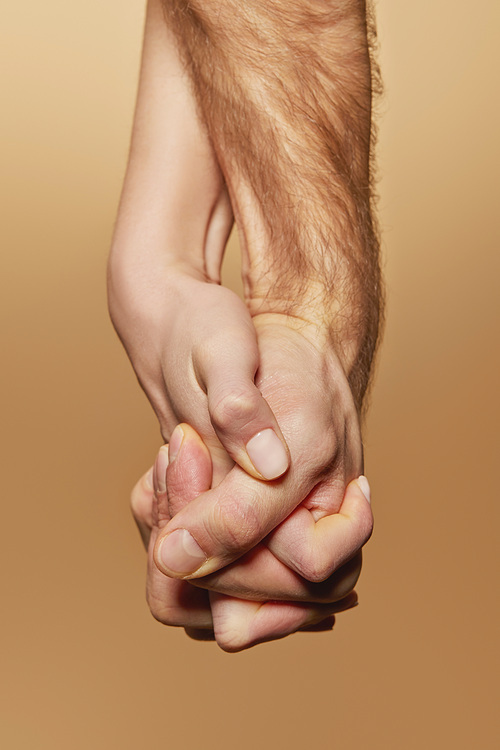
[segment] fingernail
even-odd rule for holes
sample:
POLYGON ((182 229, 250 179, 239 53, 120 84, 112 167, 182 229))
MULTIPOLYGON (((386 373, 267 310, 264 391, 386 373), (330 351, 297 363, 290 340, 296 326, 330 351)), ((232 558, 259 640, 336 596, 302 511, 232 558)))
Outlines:
POLYGON ((371 503, 371 496, 370 487, 369 483, 367 479, 363 474, 357 479, 357 483, 363 494, 368 502, 371 503))
POLYGON ((188 575, 193 573, 207 560, 207 556, 199 546, 188 531, 184 529, 177 529, 164 538, 160 544, 159 553, 159 558, 162 564, 167 570, 180 575, 188 575))
POLYGON ((169 453, 168 446, 162 446, 158 453, 155 465, 156 469, 157 490, 162 493, 166 492, 166 475, 169 459, 169 453))
POLYGON ((257 470, 264 478, 269 480, 281 476, 287 469, 289 465, 289 461, 287 453, 283 444, 272 428, 268 428, 256 434, 246 445, 246 449, 252 463, 257 470))
POLYGON ((178 454, 184 437, 184 432, 179 424, 174 430, 171 436, 169 444, 169 463, 173 462, 178 454))

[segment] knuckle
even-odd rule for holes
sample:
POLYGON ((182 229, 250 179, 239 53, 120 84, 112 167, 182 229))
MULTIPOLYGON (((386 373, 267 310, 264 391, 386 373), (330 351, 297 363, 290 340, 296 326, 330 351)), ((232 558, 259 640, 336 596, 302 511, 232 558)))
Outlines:
POLYGON ((338 437, 328 424, 324 424, 320 419, 312 421, 310 419, 304 420, 300 419, 294 426, 294 430, 297 430, 297 434, 304 436, 304 443, 307 444, 307 449, 301 456, 301 461, 303 465, 303 470, 310 474, 311 478, 319 479, 331 472, 337 467, 340 458, 339 443, 338 437))
POLYGON ((222 432, 226 432, 234 428, 235 423, 239 425, 248 423, 254 418, 258 409, 259 394, 249 391, 235 391, 224 394, 220 399, 216 400, 210 408, 211 420, 216 430, 222 432))
POLYGON ((327 433, 322 439, 318 440, 311 453, 314 457, 317 476, 319 477, 323 477, 335 470, 339 459, 336 440, 332 436, 327 433))
POLYGON ((339 450, 339 444, 338 437, 334 429, 328 424, 323 424, 323 429, 317 429, 317 425, 315 425, 316 429, 310 434, 311 452, 315 456, 317 464, 322 470, 330 467, 333 457, 337 457, 339 450))
POLYGON ((313 583, 322 583, 330 576, 335 565, 335 560, 322 554, 320 550, 316 549, 312 546, 308 546, 301 556, 299 563, 299 572, 305 579, 313 583))
POLYGON ((215 507, 214 514, 213 532, 217 542, 230 553, 243 553, 252 547, 263 538, 266 532, 260 519, 256 507, 251 498, 240 498, 226 500, 215 507))
POLYGON ((327 564, 326 561, 318 560, 317 557, 312 557, 314 558, 307 561, 303 575, 307 580, 313 583, 320 583, 326 580, 331 574, 331 564, 327 564))

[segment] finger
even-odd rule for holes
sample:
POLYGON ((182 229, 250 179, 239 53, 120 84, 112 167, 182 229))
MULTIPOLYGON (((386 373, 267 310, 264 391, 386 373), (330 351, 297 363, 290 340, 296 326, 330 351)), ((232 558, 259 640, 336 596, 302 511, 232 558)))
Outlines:
POLYGON ((258 603, 233 599, 217 594, 210 594, 215 638, 219 646, 224 650, 230 652, 237 652, 264 642, 280 639, 297 631, 323 622, 335 612, 355 606, 357 602, 356 594, 351 595, 350 601, 345 601, 336 605, 311 605, 283 602, 274 602, 258 603))
MULTIPOLYGON (((291 451, 291 461, 288 471, 279 479, 266 482, 257 480, 235 465, 218 487, 202 494, 177 513, 160 535, 155 554, 156 563, 168 575, 179 578, 197 578, 211 573, 233 562, 257 544, 286 518, 324 477, 335 472, 336 462, 341 461, 344 435, 337 435, 331 426, 331 417, 324 414, 323 404, 315 393, 304 391, 303 378, 299 378, 293 366, 277 345, 278 360, 271 368, 261 374, 267 390, 274 391, 273 397, 280 406, 282 426, 286 425, 287 440, 291 451)), ((339 497, 337 509, 341 503, 343 491, 339 497)))
MULTIPOLYGON (((370 537, 373 529, 373 517, 371 509, 369 485, 366 477, 362 476, 348 484, 339 512, 325 516, 316 521, 312 513, 306 508, 302 506, 296 509, 270 536, 267 542, 269 548, 277 558, 301 576, 312 582, 321 582, 329 578, 333 572, 343 565, 357 553, 370 537)), ((327 485, 322 487, 321 492, 328 489, 327 485)))
POLYGON ((169 462, 165 472, 165 477, 168 499, 169 511, 171 518, 191 501, 203 493, 210 489, 212 480, 212 463, 210 454, 208 449, 196 431, 187 424, 179 424, 172 434, 169 449, 169 462))
POLYGON ((240 557, 257 544, 273 529, 280 524, 308 493, 310 488, 310 476, 293 466, 280 481, 263 482, 250 477, 240 467, 235 466, 219 486, 202 494, 180 510, 161 532, 155 550, 155 560, 159 568, 169 576, 179 578, 193 578, 209 574, 227 565, 240 557))
POLYGON ((281 476, 289 467, 289 455, 287 446, 272 410, 254 382, 259 363, 259 355, 256 332, 246 309, 244 314, 235 318, 233 330, 230 321, 223 320, 224 337, 211 336, 195 352, 193 359, 196 376, 201 387, 207 395, 210 418, 215 431, 224 448, 234 461, 248 473, 258 479, 271 480, 281 476))
MULTIPOLYGON (((152 479, 154 495, 150 520, 153 526, 150 535, 148 558, 146 593, 149 607, 153 617, 163 624, 167 625, 212 631, 212 619, 208 595, 200 589, 196 589, 188 583, 168 578, 159 571, 153 560, 153 549, 159 531, 171 520, 167 489, 167 475, 169 459, 169 446, 165 445, 160 448, 153 468, 152 479)), ((186 494, 185 501, 189 500, 189 491, 196 493, 196 488, 191 488, 186 482, 183 488, 186 494)), ((203 489, 208 485, 202 484, 203 489)))
POLYGON ((153 482, 154 492, 153 515, 153 524, 156 528, 162 530, 171 518, 168 503, 168 496, 166 486, 166 475, 169 459, 169 447, 167 443, 159 449, 153 468, 153 482))
POLYGON ((361 572, 362 562, 361 552, 358 553, 336 571, 326 580, 319 583, 310 582, 290 569, 275 557, 263 543, 231 565, 213 574, 192 580, 193 585, 233 597, 259 602, 274 600, 329 604, 344 599, 354 588, 361 572))
POLYGON ((147 550, 153 524, 153 503, 154 499, 153 476, 153 467, 145 474, 144 474, 134 487, 131 494, 131 508, 133 516, 138 528, 144 545, 147 550))
MULTIPOLYGON (((315 626, 323 630, 333 628, 332 617, 326 618, 323 610, 318 613, 317 606, 290 612, 277 605, 261 610, 262 605, 248 602, 242 607, 239 599, 213 595, 213 605, 216 613, 223 613, 218 622, 229 623, 240 640, 240 646, 247 647, 256 643, 283 637, 306 622, 308 627, 320 617, 322 621, 315 626), (251 626, 256 616, 257 618, 255 634, 251 626)), ((191 495, 199 493, 210 486, 211 474, 210 456, 199 436, 190 426, 185 424, 179 426, 171 437, 170 450, 171 461, 166 472, 170 511, 173 515, 185 505, 191 495)), ((297 588, 302 588, 302 600, 309 596, 313 602, 319 593, 306 590, 315 586, 301 579, 273 557, 261 544, 261 554, 255 551, 250 554, 257 558, 257 566, 235 564, 243 580, 237 588, 239 596, 252 585, 245 574, 250 567, 256 598, 262 602, 266 576, 269 581, 273 599, 277 598, 277 591, 283 590, 284 578, 293 580, 291 598, 297 598, 297 588)), ((188 628, 186 634, 197 640, 214 640, 215 636, 213 630, 188 628)), ((330 602, 341 598, 354 587, 353 579, 351 585, 341 590, 338 584, 330 602)), ((231 645, 227 639, 227 630, 217 634, 220 645, 230 649, 231 645)))
MULTIPOLYGON (((307 602, 333 602, 343 598, 353 589, 359 575, 361 564, 361 555, 353 559, 327 581, 317 584, 306 581, 277 560, 264 545, 260 545, 240 561, 217 573, 197 581, 198 585, 234 596, 262 601, 269 598, 296 600, 307 602)), ((201 491, 210 484, 210 457, 197 433, 187 425, 180 425, 182 438, 175 460, 169 464, 166 474, 168 485, 170 507, 176 509, 183 507, 191 495, 201 491)), ((199 637, 207 638, 206 632, 199 637)))

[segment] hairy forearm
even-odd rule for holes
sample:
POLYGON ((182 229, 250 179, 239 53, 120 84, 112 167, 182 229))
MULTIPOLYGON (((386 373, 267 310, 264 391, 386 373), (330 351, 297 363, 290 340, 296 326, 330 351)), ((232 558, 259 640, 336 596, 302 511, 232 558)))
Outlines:
POLYGON ((372 220, 370 167, 372 67, 370 63, 365 3, 357 0, 267 0, 163 0, 169 25, 175 33, 194 86, 200 109, 229 189, 242 243, 245 289, 252 314, 281 312, 316 325, 338 348, 359 404, 365 391, 378 333, 381 303, 377 237, 372 220))

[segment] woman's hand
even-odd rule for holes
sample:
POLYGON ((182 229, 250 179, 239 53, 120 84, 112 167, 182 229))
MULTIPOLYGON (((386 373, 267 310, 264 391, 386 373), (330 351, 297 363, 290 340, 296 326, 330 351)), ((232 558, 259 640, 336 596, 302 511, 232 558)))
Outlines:
POLYGON ((179 422, 185 421, 195 427, 213 454, 215 483, 223 476, 234 460, 255 477, 269 479, 281 475, 288 467, 289 455, 275 418, 253 381, 259 364, 256 334, 247 308, 234 293, 219 286, 221 261, 233 222, 232 210, 221 170, 203 122, 199 118, 188 74, 179 57, 176 40, 166 23, 160 0, 149 0, 148 5, 141 75, 130 155, 109 261, 108 272, 109 307, 113 323, 128 353, 139 380, 155 410, 165 441, 179 422))

